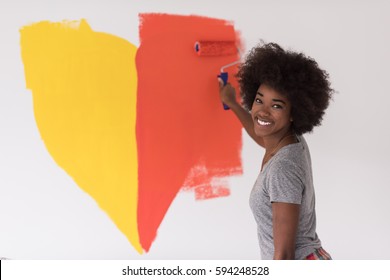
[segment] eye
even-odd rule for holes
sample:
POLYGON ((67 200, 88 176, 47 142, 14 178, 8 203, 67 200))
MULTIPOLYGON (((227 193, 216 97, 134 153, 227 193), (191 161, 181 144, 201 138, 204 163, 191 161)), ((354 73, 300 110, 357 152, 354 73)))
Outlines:
POLYGON ((255 99, 255 103, 261 104, 262 103, 261 99, 256 97, 255 99))
POLYGON ((271 107, 278 109, 283 109, 283 107, 282 106, 278 104, 275 104, 271 107))

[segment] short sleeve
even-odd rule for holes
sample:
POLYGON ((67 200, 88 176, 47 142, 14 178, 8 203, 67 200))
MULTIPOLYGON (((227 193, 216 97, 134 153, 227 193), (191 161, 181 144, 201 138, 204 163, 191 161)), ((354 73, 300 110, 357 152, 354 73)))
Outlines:
POLYGON ((280 202, 297 204, 301 204, 304 189, 304 185, 302 181, 303 175, 302 171, 295 163, 290 160, 282 160, 273 165, 269 173, 268 187, 268 191, 270 199, 270 202, 280 202))

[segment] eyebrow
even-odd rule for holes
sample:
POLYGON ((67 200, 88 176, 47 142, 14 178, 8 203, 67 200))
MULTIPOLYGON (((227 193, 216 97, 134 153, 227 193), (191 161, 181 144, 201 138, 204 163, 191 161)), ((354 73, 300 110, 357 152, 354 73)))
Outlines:
MULTIPOLYGON (((286 102, 282 100, 278 99, 273 99, 271 100, 275 102, 279 102, 285 104, 286 104, 286 102)), ((261 92, 257 92, 257 96, 258 94, 259 96, 264 97, 264 96, 261 92)))

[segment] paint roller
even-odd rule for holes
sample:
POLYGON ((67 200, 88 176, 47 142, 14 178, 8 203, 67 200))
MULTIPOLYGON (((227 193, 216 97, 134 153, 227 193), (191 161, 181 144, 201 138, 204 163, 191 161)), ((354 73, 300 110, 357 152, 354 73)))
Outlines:
MULTIPOLYGON (((219 56, 232 55, 238 53, 241 59, 241 54, 234 41, 196 41, 194 47, 196 53, 200 56, 208 56, 210 57, 215 56, 219 56)), ((240 60, 238 60, 221 67, 220 73, 217 77, 222 81, 225 86, 228 80, 228 72, 225 72, 225 69, 232 66, 240 63, 240 60)), ((227 105, 223 104, 225 111, 230 109, 227 105)))

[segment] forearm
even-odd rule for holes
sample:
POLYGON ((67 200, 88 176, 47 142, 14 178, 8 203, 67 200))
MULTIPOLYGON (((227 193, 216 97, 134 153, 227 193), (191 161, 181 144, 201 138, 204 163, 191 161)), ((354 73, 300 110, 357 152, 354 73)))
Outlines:
POLYGON ((264 147, 264 143, 262 138, 256 135, 254 131, 254 125, 253 120, 250 113, 245 110, 239 103, 235 102, 234 104, 230 104, 229 106, 232 111, 237 117, 243 126, 246 131, 253 140, 261 146, 264 147))

